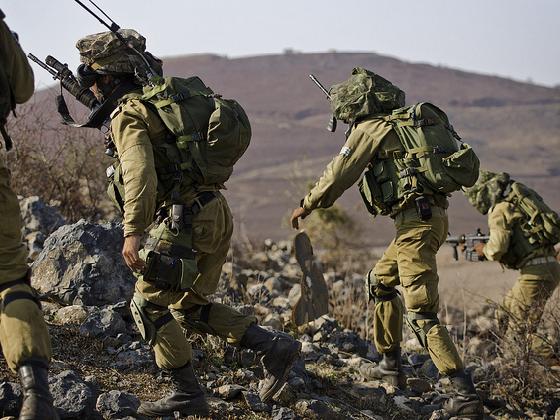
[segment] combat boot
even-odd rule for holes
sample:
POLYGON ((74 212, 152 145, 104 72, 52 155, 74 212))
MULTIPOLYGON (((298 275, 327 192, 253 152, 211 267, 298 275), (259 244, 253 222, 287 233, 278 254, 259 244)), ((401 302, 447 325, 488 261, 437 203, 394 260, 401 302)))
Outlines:
POLYGON ((170 395, 154 402, 142 402, 138 408, 137 413, 148 417, 173 416, 175 412, 179 412, 183 417, 195 415, 204 417, 209 415, 209 409, 204 392, 201 388, 193 370, 191 361, 181 368, 169 369, 164 370, 170 375, 172 387, 172 391, 170 395))
POLYGON ((397 349, 382 354, 382 359, 376 366, 366 365, 360 370, 365 379, 374 380, 381 380, 391 385, 404 389, 406 385, 406 379, 402 369, 400 347, 395 348, 397 349))
POLYGON ((456 393, 446 401, 443 405, 444 410, 451 416, 474 419, 483 419, 483 414, 484 412, 483 405, 477 393, 471 378, 470 375, 463 370, 461 370, 449 376, 456 393))
POLYGON ((299 356, 301 348, 301 343, 286 335, 270 332, 253 323, 245 333, 240 343, 241 346, 256 351, 261 358, 261 363, 264 370, 264 378, 259 393, 262 402, 268 402, 282 388, 285 383, 292 366, 299 356))
POLYGON ((20 420, 58 420, 59 418, 56 410, 53 405, 53 400, 49 390, 47 364, 28 363, 20 366, 18 369, 23 392, 23 402, 19 417, 20 420))

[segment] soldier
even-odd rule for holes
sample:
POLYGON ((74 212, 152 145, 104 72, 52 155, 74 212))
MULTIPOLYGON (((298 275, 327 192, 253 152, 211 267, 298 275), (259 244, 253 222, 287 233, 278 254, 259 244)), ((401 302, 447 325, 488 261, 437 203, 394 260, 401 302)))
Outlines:
MULTIPOLYGON (((396 286, 401 285, 407 312, 407 321, 427 351, 441 374, 449 376, 458 392, 446 402, 445 408, 451 415, 481 417, 482 405, 471 380, 445 326, 441 325, 437 316, 439 303, 436 253, 445 240, 448 229, 447 212, 448 202, 445 194, 439 193, 424 182, 431 169, 423 169, 421 159, 434 152, 432 163, 436 163, 437 151, 443 151, 443 144, 434 143, 432 147, 404 148, 404 142, 400 137, 400 127, 428 127, 443 136, 456 135, 442 112, 431 104, 432 115, 426 118, 416 114, 426 105, 404 108, 404 92, 383 78, 365 69, 355 68, 349 80, 331 88, 329 92, 334 116, 349 124, 350 132, 340 152, 329 164, 321 177, 293 212, 291 218, 293 228, 298 228, 298 219, 306 217, 316 208, 327 208, 369 168, 359 186, 370 213, 388 215, 395 220, 396 236, 380 260, 368 274, 370 296, 375 301, 374 342, 382 357, 380 364, 365 374, 398 385, 403 386, 400 343, 402 339, 403 307, 396 286)), ((470 186, 475 182, 478 171, 478 160, 474 159, 472 165, 470 186)), ((471 153, 464 149, 465 156, 471 153)))
POLYGON ((6 152, 11 146, 11 140, 5 129, 6 118, 16 105, 26 102, 32 95, 34 90, 34 78, 32 70, 15 36, 3 20, 5 16, 0 9, 0 130, 5 141, 0 143, 0 340, 4 355, 10 369, 19 373, 24 396, 19 419, 57 419, 58 416, 54 408, 48 386, 48 366, 51 356, 51 345, 47 327, 42 314, 39 301, 30 285, 30 272, 27 263, 28 251, 21 238, 22 222, 18 200, 10 185, 10 175, 6 161, 6 152))
POLYGON ((520 275, 516 283, 506 296, 501 309, 497 311, 498 321, 504 332, 515 334, 524 331, 529 333, 533 351, 547 359, 553 356, 550 346, 534 334, 541 318, 546 302, 560 282, 560 264, 556 261, 554 245, 558 242, 560 230, 560 219, 543 201, 537 193, 510 178, 509 174, 481 171, 479 179, 473 187, 466 189, 465 194, 472 205, 482 214, 488 214, 489 240, 486 244, 482 243, 475 244, 475 251, 481 256, 492 261, 496 261, 509 268, 519 270, 520 275))
MULTIPOLYGON (((82 66, 77 70, 82 85, 89 85, 99 100, 104 102, 128 83, 131 87, 125 96, 121 91, 118 106, 111 115, 111 136, 117 151, 117 173, 113 176, 112 195, 123 210, 124 226, 124 242, 122 254, 126 263, 136 275, 137 281, 131 307, 140 331, 153 348, 157 366, 166 370, 171 378, 173 394, 154 402, 143 402, 137 412, 146 416, 166 416, 178 411, 184 416, 209 414, 207 402, 193 370, 191 345, 185 335, 185 331, 216 335, 234 344, 254 350, 260 355, 265 375, 260 391, 261 399, 266 402, 283 386, 293 363, 299 355, 301 344, 288 336, 271 332, 256 325, 256 317, 244 315, 224 304, 210 302, 207 297, 215 292, 230 244, 233 227, 232 216, 226 200, 219 190, 225 187, 221 184, 201 184, 199 165, 174 160, 181 152, 178 138, 169 131, 157 110, 161 103, 155 104, 142 96, 141 76, 146 74, 145 60, 131 50, 130 45, 142 53, 155 69, 162 63, 145 51, 145 39, 134 30, 120 30, 128 45, 123 45, 112 32, 94 34, 77 41, 82 66), (141 243, 144 232, 151 227, 144 250, 141 243), (183 281, 191 276, 193 280, 188 288, 182 288, 183 281), (176 266, 182 267, 178 277, 174 270, 176 266)), ((200 93, 208 89, 197 79, 200 83, 199 91, 190 90, 191 94, 199 94, 201 109, 193 107, 184 111, 188 118, 204 115, 195 125, 199 125, 197 133, 183 133, 192 139, 194 135, 208 129, 208 119, 214 107, 208 112, 202 107, 219 97, 200 93)), ((165 97, 168 105, 176 99, 165 97)), ((192 121, 183 120, 184 127, 192 121)))

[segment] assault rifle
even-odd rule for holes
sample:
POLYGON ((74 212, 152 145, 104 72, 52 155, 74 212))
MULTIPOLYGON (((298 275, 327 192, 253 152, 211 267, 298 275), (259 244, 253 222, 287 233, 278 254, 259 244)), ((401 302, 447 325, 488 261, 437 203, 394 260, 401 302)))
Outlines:
MULTIPOLYGON (((332 100, 331 96, 329 92, 324 86, 317 78, 317 77, 312 74, 308 75, 311 79, 319 88, 325 95, 330 102, 332 100)), ((327 130, 331 132, 335 132, 336 131, 337 123, 337 119, 332 115, 327 127, 327 130)))
POLYGON ((461 246, 461 250, 465 255, 465 260, 470 261, 482 261, 486 259, 478 255, 478 253, 474 250, 474 246, 479 243, 487 243, 490 237, 486 235, 484 235, 481 231, 479 227, 475 234, 464 234, 457 236, 448 236, 445 242, 449 244, 453 247, 453 256, 454 260, 458 261, 458 247, 461 246))

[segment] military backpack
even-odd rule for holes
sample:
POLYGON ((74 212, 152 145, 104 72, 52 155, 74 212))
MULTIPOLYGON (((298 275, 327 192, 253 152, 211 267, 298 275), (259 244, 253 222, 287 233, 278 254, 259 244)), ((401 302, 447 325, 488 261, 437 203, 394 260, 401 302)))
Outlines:
POLYGON ((394 109, 389 115, 373 116, 382 119, 391 124, 399 139, 401 146, 400 150, 384 150, 377 155, 360 182, 359 188, 368 209, 372 214, 392 214, 395 204, 408 202, 415 197, 423 195, 446 194, 474 185, 478 177, 479 169, 479 160, 472 148, 467 144, 462 142, 450 123, 446 114, 436 106, 430 103, 425 102, 410 106, 394 109))
POLYGON ((525 216, 520 224, 520 228, 530 244, 545 246, 553 246, 560 241, 560 216, 548 206, 537 192, 521 183, 517 182, 513 182, 510 186, 511 190, 504 200, 511 203, 525 216))
POLYGON ((232 99, 225 99, 216 94, 197 77, 184 78, 167 77, 154 86, 148 85, 143 88, 143 94, 139 99, 154 106, 165 125, 174 136, 178 152, 178 156, 170 156, 180 171, 187 171, 192 179, 199 185, 224 184, 232 174, 234 165, 244 153, 249 145, 251 137, 251 128, 248 117, 238 102, 232 99))

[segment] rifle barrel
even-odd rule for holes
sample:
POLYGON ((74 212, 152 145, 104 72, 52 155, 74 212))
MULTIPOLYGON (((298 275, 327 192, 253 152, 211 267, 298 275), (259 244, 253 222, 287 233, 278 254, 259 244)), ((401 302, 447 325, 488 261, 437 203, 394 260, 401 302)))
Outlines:
POLYGON ((38 65, 49 72, 53 77, 55 79, 59 78, 59 74, 54 70, 52 69, 46 64, 39 59, 34 55, 32 53, 28 53, 28 58, 30 59, 38 65))

